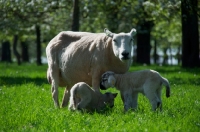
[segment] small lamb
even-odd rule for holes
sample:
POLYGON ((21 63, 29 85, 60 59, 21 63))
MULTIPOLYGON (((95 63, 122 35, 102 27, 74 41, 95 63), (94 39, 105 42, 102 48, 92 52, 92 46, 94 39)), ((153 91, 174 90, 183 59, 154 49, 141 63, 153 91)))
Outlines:
POLYGON ((100 95, 96 93, 95 92, 92 88, 88 87, 90 86, 84 82, 79 82, 74 85, 70 91, 71 97, 70 95, 70 99, 69 110, 80 110, 84 109, 90 111, 94 111, 94 110, 98 111, 102 110, 107 107, 112 108, 114 105, 114 98, 116 98, 117 94, 118 93, 114 93, 114 94, 108 92, 104 94, 100 94, 100 95))
POLYGON ((106 89, 110 87, 116 87, 120 92, 121 96, 124 106, 124 110, 126 111, 130 109, 136 109, 138 104, 137 102, 138 98, 138 93, 141 93, 145 95, 149 100, 152 106, 152 110, 155 111, 159 106, 161 111, 162 110, 162 106, 161 93, 162 85, 166 86, 166 97, 170 97, 170 88, 168 80, 160 75, 159 73, 153 70, 142 70, 140 71, 132 72, 128 72, 124 74, 115 74, 114 72, 108 71, 103 74, 101 78, 101 81, 100 88, 105 90, 106 89))

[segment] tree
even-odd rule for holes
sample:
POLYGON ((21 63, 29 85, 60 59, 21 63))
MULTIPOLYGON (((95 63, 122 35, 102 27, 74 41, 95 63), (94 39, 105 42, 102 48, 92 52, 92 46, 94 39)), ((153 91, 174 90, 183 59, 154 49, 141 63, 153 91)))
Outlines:
MULTIPOLYGON (((66 25, 66 20, 59 20, 55 22, 53 20, 60 17, 56 14, 58 9, 63 9, 63 8, 67 9, 67 5, 71 6, 71 2, 70 2, 66 0, 61 1, 61 2, 56 0, 44 1, 25 0, 21 1, 14 2, 11 0, 3 0, 1 1, 0 2, 0 12, 2 15, 0 18, 0 32, 1 32, 6 35, 2 36, 4 37, 0 36, 2 40, 3 39, 8 37, 6 36, 14 36, 16 33, 20 39, 23 35, 29 35, 29 38, 34 39, 30 37, 35 33, 36 34, 34 40, 35 38, 37 43, 36 45, 37 49, 35 53, 37 53, 37 64, 40 65, 41 63, 41 46, 42 42, 41 38, 43 37, 37 35, 41 35, 41 32, 43 28, 47 28, 48 29, 44 31, 48 31, 51 32, 51 30, 54 30, 59 27, 58 24, 62 25, 63 26, 65 24, 59 24, 64 21, 66 25), (52 14, 54 14, 54 17, 52 17, 52 14), (56 24, 53 26, 51 25, 56 24)), ((46 35, 42 38, 47 38, 53 33, 46 33, 49 35, 46 35)), ((17 49, 16 45, 14 48, 17 49)))
POLYGON ((199 54, 199 40, 198 23, 197 8, 198 2, 197 4, 197 0, 182 0, 181 5, 182 13, 181 11, 182 19, 182 66, 185 67, 196 67, 200 65, 199 54))
POLYGON ((21 54, 21 58, 23 62, 29 62, 29 57, 28 50, 28 46, 26 42, 27 41, 21 41, 20 45, 21 43, 21 50, 22 48, 21 54))
POLYGON ((150 34, 152 26, 151 22, 149 21, 147 21, 143 20, 143 21, 138 23, 137 28, 137 56, 136 61, 139 63, 144 64, 142 63, 149 64, 150 64, 150 52, 151 48, 150 41, 150 34))
POLYGON ((41 59, 41 41, 40 36, 41 32, 40 34, 41 30, 40 32, 40 26, 38 25, 35 26, 36 32, 36 42, 37 56, 37 65, 41 65, 42 64, 41 59))
POLYGON ((79 0, 74 0, 73 7, 73 13, 72 26, 71 30, 74 31, 79 31, 79 0))
POLYGON ((17 50, 18 35, 14 35, 13 42, 13 50, 14 54, 16 57, 18 65, 22 64, 21 63, 21 57, 18 51, 17 50))
POLYGON ((9 41, 6 41, 2 43, 2 48, 1 57, 1 61, 11 62, 11 56, 10 43, 9 41))

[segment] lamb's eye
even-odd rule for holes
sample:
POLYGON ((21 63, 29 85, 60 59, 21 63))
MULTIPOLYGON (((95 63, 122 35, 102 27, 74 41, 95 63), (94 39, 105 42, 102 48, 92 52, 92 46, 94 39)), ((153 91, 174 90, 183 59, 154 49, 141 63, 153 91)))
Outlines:
POLYGON ((131 37, 130 42, 132 44, 131 42, 133 42, 133 39, 131 37))
POLYGON ((114 39, 113 40, 114 42, 118 42, 114 39))
POLYGON ((103 78, 103 82, 106 81, 108 80, 105 78, 103 78))

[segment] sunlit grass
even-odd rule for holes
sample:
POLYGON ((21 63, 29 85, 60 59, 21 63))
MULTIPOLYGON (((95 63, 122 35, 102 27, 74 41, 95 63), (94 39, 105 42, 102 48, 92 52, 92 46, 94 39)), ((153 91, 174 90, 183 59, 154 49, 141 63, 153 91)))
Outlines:
MULTIPOLYGON (((200 68, 194 69, 185 69, 174 66, 135 66, 130 68, 130 71, 145 69, 152 69, 157 70, 160 74, 168 79, 171 85, 171 89, 172 93, 170 98, 165 98, 165 89, 163 89, 163 112, 152 112, 149 102, 144 96, 140 95, 138 101, 139 105, 137 111, 124 113, 121 99, 119 95, 116 97, 115 106, 113 109, 100 113, 90 113, 70 112, 67 108, 61 109, 57 109, 55 108, 51 97, 50 86, 47 82, 46 77, 46 73, 47 65, 39 66, 26 64, 21 66, 0 64, 0 131, 53 131, 82 131, 138 131, 182 131, 200 131, 200 99, 199 95, 200 91, 200 68)), ((59 97, 61 102, 64 89, 59 88, 59 97)), ((109 91, 118 92, 114 89, 109 89, 109 91)))

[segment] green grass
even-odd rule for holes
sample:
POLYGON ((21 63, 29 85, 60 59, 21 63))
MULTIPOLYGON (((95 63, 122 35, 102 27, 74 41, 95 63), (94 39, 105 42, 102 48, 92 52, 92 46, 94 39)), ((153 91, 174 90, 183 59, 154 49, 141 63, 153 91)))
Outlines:
MULTIPOLYGON (((90 113, 70 112, 67 108, 59 109, 55 108, 52 100, 50 86, 47 82, 46 77, 46 73, 47 65, 40 66, 25 64, 21 66, 17 66, 16 64, 8 65, 4 64, 0 64, 0 131, 10 132, 15 131, 53 131, 51 132, 78 131, 107 131, 111 132, 134 131, 139 131, 143 132, 145 131, 156 132, 165 131, 196 132, 200 131, 200 68, 192 69, 185 69, 175 66, 134 66, 130 68, 130 71, 145 69, 152 69, 157 70, 160 74, 168 79, 171 85, 171 91, 172 93, 170 98, 165 98, 165 89, 163 89, 163 112, 152 112, 148 100, 142 95, 139 96, 139 102, 138 111, 123 113, 123 106, 119 95, 117 96, 114 108, 101 113, 90 113)), ((61 102, 64 89, 60 88, 59 97, 61 102)), ((108 91, 119 92, 113 89, 109 89, 108 91)))

